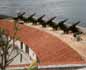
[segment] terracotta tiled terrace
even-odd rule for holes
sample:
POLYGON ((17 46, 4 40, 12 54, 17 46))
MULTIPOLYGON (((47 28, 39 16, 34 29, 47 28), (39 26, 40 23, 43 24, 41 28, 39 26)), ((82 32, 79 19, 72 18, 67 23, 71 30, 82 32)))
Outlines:
MULTIPOLYGON (((20 37, 21 42, 22 41, 34 50, 34 51, 37 55, 40 61, 39 65, 53 65, 68 64, 82 64, 86 63, 86 61, 82 58, 80 54, 79 54, 63 41, 61 40, 57 37, 53 35, 48 33, 32 27, 27 26, 20 24, 17 26, 21 29, 17 32, 17 36, 20 37)), ((10 22, 5 20, 0 20, 0 27, 4 28, 8 30, 10 37, 13 33, 13 23, 10 22)))

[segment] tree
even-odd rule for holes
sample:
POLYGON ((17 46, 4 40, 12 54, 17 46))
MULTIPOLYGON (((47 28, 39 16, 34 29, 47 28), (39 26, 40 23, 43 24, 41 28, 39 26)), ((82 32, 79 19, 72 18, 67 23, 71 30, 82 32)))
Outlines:
POLYGON ((8 65, 9 67, 9 63, 10 65, 11 63, 17 56, 21 54, 20 52, 23 52, 17 47, 16 47, 15 43, 18 39, 18 36, 17 38, 16 34, 19 29, 17 26, 17 20, 15 20, 14 25, 14 30, 13 35, 10 39, 8 32, 9 33, 8 31, 2 28, 0 28, 0 66, 1 70, 5 70, 8 65), (16 52, 13 56, 12 53, 14 52, 16 52), (12 44, 9 43, 12 41, 12 44))
POLYGON ((15 48, 15 41, 17 40, 16 37, 16 33, 18 30, 17 25, 15 20, 14 27, 14 31, 13 35, 11 39, 9 39, 9 36, 7 30, 6 30, 2 28, 0 28, 0 58, 1 56, 0 60, 1 58, 0 62, 0 66, 2 70, 5 70, 7 66, 11 63, 16 56, 20 54, 19 53, 18 51, 16 46, 15 48), (12 52, 16 51, 17 52, 14 56, 10 57, 12 53, 12 52), (13 39, 13 43, 11 44, 10 45, 10 41, 12 41, 13 39))
MULTIPOLYGON (((15 44, 18 39, 19 41, 19 37, 17 37, 17 32, 21 29, 17 26, 18 24, 18 19, 16 18, 14 18, 13 31, 12 35, 10 37, 9 35, 9 31, 8 30, 1 27, 0 30, 0 69, 2 70, 6 70, 6 69, 14 60, 15 58, 16 60, 17 55, 20 59, 19 60, 21 63, 22 61, 23 56, 24 58, 28 58, 30 56, 27 56, 27 55, 29 51, 28 47, 29 46, 25 45, 26 50, 25 48, 26 51, 24 53, 23 48, 23 42, 20 42, 20 48, 15 44), (13 43, 10 43, 11 42, 13 43)), ((35 69, 37 68, 37 64, 36 66, 34 65, 31 66, 30 64, 30 68, 29 66, 30 70, 35 69)), ((30 61, 26 60, 24 61, 28 62, 30 61)), ((37 61, 36 63, 38 63, 37 61)), ((32 62, 31 64, 33 64, 32 62)), ((38 58, 37 59, 38 61, 38 58)))

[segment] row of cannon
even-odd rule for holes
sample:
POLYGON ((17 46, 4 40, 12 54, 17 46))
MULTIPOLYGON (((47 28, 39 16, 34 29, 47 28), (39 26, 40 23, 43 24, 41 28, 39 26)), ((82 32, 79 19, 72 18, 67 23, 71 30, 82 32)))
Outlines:
POLYGON ((24 16, 25 12, 21 13, 18 13, 16 18, 13 19, 20 19, 24 21, 25 22, 31 22, 35 25, 39 24, 43 26, 43 27, 50 26, 51 27, 55 30, 57 30, 59 28, 65 32, 63 33, 69 33, 70 31, 74 33, 81 33, 79 34, 83 33, 80 31, 78 27, 75 27, 81 22, 79 21, 75 22, 75 23, 68 27, 68 26, 64 24, 64 23, 68 21, 68 19, 65 19, 57 23, 52 21, 56 18, 56 16, 49 19, 48 21, 44 21, 43 18, 47 15, 43 15, 37 18, 38 19, 32 18, 37 14, 35 13, 31 14, 29 17, 25 18, 24 16))
POLYGON ((39 24, 43 26, 44 27, 50 26, 51 27, 55 30, 57 30, 59 27, 62 31, 63 30, 64 33, 69 33, 69 32, 82 34, 83 32, 76 26, 81 22, 79 21, 78 21, 74 23, 70 26, 68 26, 65 24, 63 24, 69 20, 70 19, 65 19, 58 22, 58 23, 52 21, 57 18, 55 17, 57 16, 55 16, 51 18, 47 21, 43 20, 43 19, 46 15, 45 14, 41 16, 36 19, 33 17, 37 14, 35 13, 34 13, 27 17, 27 18, 23 16, 27 13, 23 12, 24 13, 19 12, 18 14, 17 12, 17 17, 11 17, 15 20, 19 20, 18 19, 25 21, 23 22, 30 22, 34 24, 35 25, 39 24))

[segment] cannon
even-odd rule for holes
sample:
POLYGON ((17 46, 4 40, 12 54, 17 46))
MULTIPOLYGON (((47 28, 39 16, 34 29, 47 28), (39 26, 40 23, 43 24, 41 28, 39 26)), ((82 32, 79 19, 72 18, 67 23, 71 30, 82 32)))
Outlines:
POLYGON ((13 17, 11 18, 17 21, 19 20, 17 19, 23 20, 23 22, 25 18, 22 16, 26 13, 25 12, 21 13, 22 12, 18 12, 17 15, 17 17, 13 17))
POLYGON ((43 15, 38 18, 37 19, 33 18, 34 19, 33 24, 38 24, 36 23, 41 22, 39 21, 43 19, 42 18, 46 15, 43 15))
POLYGON ((21 13, 22 12, 18 12, 17 15, 17 19, 24 20, 23 14, 24 16, 25 12, 21 13))
POLYGON ((53 21, 56 17, 57 16, 53 17, 46 22, 46 26, 47 25, 51 27, 54 23, 53 21))
POLYGON ((57 23, 55 22, 50 23, 50 25, 49 26, 53 28, 55 30, 59 29, 58 28, 58 27, 63 30, 64 26, 66 29, 66 25, 64 23, 69 19, 65 19, 57 23))
POLYGON ((18 12, 17 15, 18 18, 21 19, 25 13, 26 12, 20 13, 22 12, 18 12))
POLYGON ((81 33, 77 27, 75 26, 77 25, 81 22, 79 21, 78 21, 72 25, 68 27, 66 27, 68 26, 64 24, 60 24, 60 30, 61 28, 64 32, 65 33, 69 33, 69 31, 74 32, 72 33, 80 32, 81 33))
POLYGON ((78 30, 80 29, 76 27, 80 22, 81 21, 77 21, 77 22, 73 24, 73 25, 68 28, 68 31, 70 31, 74 33, 78 32, 82 33, 82 32, 78 30))
POLYGON ((41 19, 47 15, 43 15, 37 19, 37 22, 41 22, 39 21, 43 20, 41 19))
POLYGON ((56 17, 52 17, 52 18, 47 21, 48 22, 42 21, 42 23, 41 23, 43 27, 46 27, 48 25, 49 26, 56 17))
POLYGON ((53 17, 46 22, 46 24, 52 23, 52 22, 56 17, 57 16, 53 17))
POLYGON ((78 25, 80 22, 81 21, 77 21, 77 22, 73 24, 73 25, 69 27, 69 30, 71 30, 77 27, 75 26, 78 25))
POLYGON ((58 26, 62 31, 63 29, 64 33, 66 32, 67 28, 68 27, 64 24, 67 20, 68 22, 68 19, 65 19, 61 21, 53 27, 55 28, 53 29, 57 30, 58 26))
POLYGON ((64 24, 67 20, 68 22, 68 19, 65 19, 61 21, 56 24, 55 22, 52 26, 54 30, 57 30, 58 26, 61 30, 62 29, 66 28, 66 25, 64 24))
POLYGON ((34 21, 33 16, 37 15, 35 14, 37 13, 34 13, 28 17, 27 20, 29 22, 33 22, 34 21))

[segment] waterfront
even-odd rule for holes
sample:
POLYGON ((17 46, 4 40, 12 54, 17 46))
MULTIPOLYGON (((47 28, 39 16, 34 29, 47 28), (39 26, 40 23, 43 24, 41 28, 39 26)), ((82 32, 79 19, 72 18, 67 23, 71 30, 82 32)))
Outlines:
POLYGON ((46 14, 48 17, 57 16, 57 20, 60 19, 64 18, 68 18, 72 21, 76 21, 80 20, 81 21, 80 25, 86 27, 86 22, 85 24, 86 20, 86 16, 85 11, 86 13, 86 6, 85 8, 86 4, 86 1, 84 0, 0 0, 0 14, 3 14, 15 16, 17 11, 24 11, 28 14, 25 15, 29 16, 27 15, 34 13, 32 12, 36 12, 38 14, 35 16, 39 16, 43 14, 46 14))

